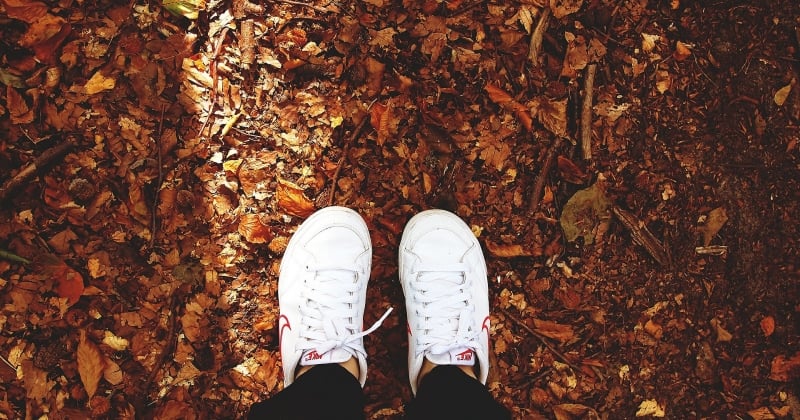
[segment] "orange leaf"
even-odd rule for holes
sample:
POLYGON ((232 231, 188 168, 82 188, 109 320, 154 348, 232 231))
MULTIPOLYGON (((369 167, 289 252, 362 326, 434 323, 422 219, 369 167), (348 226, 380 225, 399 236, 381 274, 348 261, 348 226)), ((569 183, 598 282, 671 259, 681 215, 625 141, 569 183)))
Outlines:
POLYGON ((587 176, 576 164, 566 157, 559 155, 557 164, 562 178, 568 182, 575 184, 582 184, 586 181, 587 176))
POLYGON ((780 382, 789 382, 800 378, 800 350, 788 359, 782 355, 777 356, 772 362, 769 379, 780 382))
POLYGON ((50 276, 53 281, 55 286, 55 290, 59 297, 68 298, 68 305, 72 305, 78 301, 84 290, 84 283, 81 274, 70 267, 57 257, 53 255, 45 254, 39 258, 37 262, 40 266, 43 274, 50 276))
POLYGON ((507 258, 525 256, 534 256, 541 255, 541 250, 533 250, 533 252, 525 249, 520 245, 516 244, 497 244, 486 240, 486 246, 489 252, 494 256, 503 258, 507 258))
POLYGON ((569 325, 559 324, 555 322, 537 319, 534 318, 535 331, 546 337, 555 339, 564 342, 571 340, 574 336, 573 328, 569 325))
POLYGON ((775 323, 774 318, 770 316, 765 316, 760 322, 760 326, 766 338, 773 334, 775 327, 775 323))
POLYGON ((7 17, 20 20, 26 23, 31 24, 43 17, 47 14, 48 7, 45 3, 36 1, 32 2, 16 0, 4 0, 3 3, 6 10, 7 17))
POLYGON ((688 45, 680 41, 676 41, 676 48, 673 55, 676 61, 683 61, 691 55, 691 50, 688 45))
POLYGON ((299 217, 309 217, 315 210, 314 203, 305 197, 301 188, 297 185, 289 181, 279 179, 277 194, 278 205, 287 213, 299 217))
POLYGON ((240 217, 238 231, 244 238, 247 241, 254 244, 265 243, 271 240, 273 236, 271 231, 268 226, 264 225, 261 221, 260 215, 256 214, 245 214, 240 217))
POLYGON ((87 339, 86 332, 82 330, 80 333, 80 340, 77 349, 77 362, 79 375, 89 397, 93 397, 97 390, 100 378, 102 377, 105 367, 105 360, 98 348, 94 343, 87 339))
POLYGON ((490 100, 495 103, 506 109, 514 112, 526 129, 530 131, 532 128, 532 118, 528 109, 523 105, 513 99, 509 93, 506 92, 501 88, 487 83, 485 89, 489 95, 490 100))
POLYGON ((508 103, 513 101, 513 99, 509 94, 499 87, 487 83, 485 89, 489 95, 490 100, 495 103, 499 105, 504 106, 508 103))

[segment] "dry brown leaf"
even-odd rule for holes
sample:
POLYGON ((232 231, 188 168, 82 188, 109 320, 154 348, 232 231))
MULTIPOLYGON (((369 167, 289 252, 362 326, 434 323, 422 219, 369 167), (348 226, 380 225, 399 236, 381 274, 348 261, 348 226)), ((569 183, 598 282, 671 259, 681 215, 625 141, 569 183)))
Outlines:
POLYGON ((583 3, 583 0, 550 0, 550 8, 552 11, 553 15, 556 19, 560 19, 563 17, 576 12, 579 11, 583 3))
POLYGON ((19 0, 4 0, 2 3, 4 4, 7 17, 20 20, 26 23, 30 24, 35 22, 46 15, 49 8, 45 3, 36 1, 30 2, 19 0))
POLYGON ((103 375, 105 368, 105 359, 96 345, 87 338, 85 331, 81 330, 80 335, 80 340, 77 349, 77 360, 79 375, 86 391, 88 396, 91 397, 96 393, 100 379, 103 375))
POLYGON ((651 335, 654 339, 660 340, 663 334, 663 329, 661 325, 657 323, 650 319, 645 323, 644 327, 644 331, 651 335))
POLYGON ((580 306, 581 302, 581 295, 570 288, 566 287, 562 287, 555 290, 553 294, 555 298, 559 300, 565 308, 570 309, 576 309, 580 306))
POLYGON ((245 214, 240 217, 238 228, 238 231, 246 241, 255 244, 266 243, 272 239, 273 235, 269 227, 261 222, 261 215, 257 214, 245 214))
POLYGON ((675 50, 673 56, 676 61, 682 61, 691 56, 691 50, 689 45, 684 43, 680 41, 677 41, 675 50))
POLYGON ((531 102, 531 113, 536 115, 537 119, 542 123, 542 125, 552 133, 560 137, 567 137, 567 98, 559 100, 538 98, 531 102))
POLYGON ((589 176, 567 157, 559 155, 557 159, 557 165, 562 178, 566 181, 575 184, 583 184, 589 176))
POLYGON ((103 74, 102 75, 102 71, 97 71, 87 82, 84 87, 85 93, 89 95, 93 95, 103 91, 112 89, 115 87, 116 81, 113 77, 108 77, 103 74))
POLYGON ((488 83, 485 88, 491 101, 510 111, 513 111, 525 128, 530 131, 532 128, 532 118, 528 109, 523 105, 512 98, 511 95, 499 87, 488 83))
POLYGON ((703 246, 709 246, 713 238, 721 229, 727 221, 728 219, 726 211, 724 207, 719 207, 710 211, 704 225, 702 225, 699 229, 703 236, 703 246))
MULTIPOLYGON (((493 256, 503 258, 508 258, 524 256, 533 256, 537 253, 528 250, 517 244, 497 244, 490 241, 486 241, 486 245, 487 249, 493 256)), ((537 254, 540 255, 541 251, 537 254)))
POLYGON ((774 96, 774 101, 778 106, 782 106, 785 102, 788 97, 795 82, 795 79, 791 79, 793 80, 787 85, 783 87, 776 92, 774 96))
POLYGON ((552 321, 542 320, 534 318, 533 320, 535 326, 534 330, 538 333, 546 337, 561 341, 562 343, 571 340, 574 336, 574 332, 571 326, 557 323, 552 321))
POLYGON ((788 382, 796 380, 800 377, 800 350, 792 356, 788 358, 784 355, 780 355, 773 359, 771 365, 771 369, 769 378, 774 381, 783 382, 788 382))
POLYGON ((67 265, 62 260, 55 256, 50 254, 44 254, 37 259, 37 263, 41 269, 42 273, 49 276, 52 280, 58 297, 67 298, 68 305, 72 305, 78 301, 84 290, 84 283, 81 274, 67 265))
POLYGON ((315 211, 315 207, 312 201, 305 197, 301 188, 291 181, 279 179, 277 191, 277 199, 279 207, 288 214, 304 218, 309 216, 315 211))
POLYGON ((770 420, 787 417, 791 414, 791 405, 787 405, 780 408, 768 407, 762 407, 758 408, 748 411, 748 415, 754 420, 770 420))
POLYGON ((663 94, 670 89, 672 84, 672 80, 671 76, 669 72, 664 70, 660 70, 656 72, 656 88, 659 93, 663 94))
POLYGON ((733 340, 733 335, 724 328, 721 323, 717 318, 713 318, 710 323, 715 329, 718 342, 727 342, 733 340))
POLYGON ((760 322, 760 327, 765 336, 768 337, 774 333, 775 327, 775 322, 773 316, 765 316, 760 322))
POLYGON ((579 404, 567 403, 565 404, 560 404, 553 407, 553 410, 556 420, 590 419, 599 419, 597 412, 593 409, 587 406, 579 404))
POLYGON ((105 368, 103 371, 103 378, 112 385, 117 385, 121 383, 123 379, 123 373, 119 365, 110 358, 105 358, 105 368))
POLYGON ((26 124, 32 122, 34 119, 34 113, 21 94, 16 89, 9 85, 6 88, 6 102, 12 123, 17 124, 26 124))

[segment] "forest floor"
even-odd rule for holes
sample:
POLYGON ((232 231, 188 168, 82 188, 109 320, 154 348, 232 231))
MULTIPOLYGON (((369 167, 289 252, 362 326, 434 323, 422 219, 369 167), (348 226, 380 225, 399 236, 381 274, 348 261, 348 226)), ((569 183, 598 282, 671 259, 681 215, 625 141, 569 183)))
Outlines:
POLYGON ((124 4, 86 0, 0 1, 0 258, 0 418, 236 418, 283 387, 277 328, 277 281, 280 259, 293 230, 315 209, 336 204, 356 209, 370 226, 374 252, 365 323, 371 325, 388 307, 396 308, 380 329, 365 338, 371 368, 365 389, 368 418, 398 418, 411 395, 407 381, 405 312, 397 272, 397 248, 404 224, 418 211, 436 207, 454 211, 470 225, 484 248, 490 272, 492 356, 488 388, 518 418, 800 418, 800 5, 797 1, 493 0, 233 1, 170 0, 124 4))

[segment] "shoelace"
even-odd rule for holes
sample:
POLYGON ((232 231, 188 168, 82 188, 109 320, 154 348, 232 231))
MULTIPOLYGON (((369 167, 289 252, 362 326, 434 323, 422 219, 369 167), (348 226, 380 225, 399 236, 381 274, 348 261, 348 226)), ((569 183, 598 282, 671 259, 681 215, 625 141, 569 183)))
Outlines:
POLYGON ((454 348, 465 347, 477 348, 478 331, 474 328, 474 308, 470 301, 471 295, 468 291, 470 287, 468 278, 465 274, 470 271, 466 264, 422 266, 411 274, 416 277, 411 283, 414 290, 414 299, 421 303, 418 310, 417 324, 415 330, 418 338, 415 350, 416 354, 442 354, 454 348))
POLYGON ((301 341, 297 348, 302 351, 314 349, 321 355, 335 348, 343 348, 355 357, 357 353, 365 356, 365 350, 358 340, 376 330, 394 309, 390 307, 369 329, 359 332, 361 319, 358 315, 358 304, 360 288, 364 286, 357 282, 357 276, 364 273, 357 270, 337 267, 321 267, 307 266, 307 271, 316 273, 315 285, 303 295, 307 302, 300 310, 302 318, 301 322, 304 327, 300 332, 301 341))

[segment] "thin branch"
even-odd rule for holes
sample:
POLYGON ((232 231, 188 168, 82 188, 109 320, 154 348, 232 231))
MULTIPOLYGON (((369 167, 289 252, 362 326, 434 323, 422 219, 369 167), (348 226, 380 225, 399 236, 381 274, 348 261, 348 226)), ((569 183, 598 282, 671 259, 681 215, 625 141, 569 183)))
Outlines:
POLYGON ((534 66, 538 66, 539 53, 541 46, 544 33, 547 29, 549 19, 551 11, 549 7, 546 6, 532 34, 529 46, 529 59, 534 66))
POLYGON ((73 146, 69 138, 65 138, 62 142, 43 152, 41 155, 30 162, 15 175, 9 179, 0 186, 0 201, 4 201, 12 193, 33 177, 45 166, 59 158, 63 157, 73 146))
POLYGON ((504 314, 516 324, 530 334, 538 339, 543 345, 563 362, 572 368, 576 371, 580 372, 580 367, 572 362, 562 353, 553 346, 546 337, 538 333, 522 321, 513 315, 506 309, 501 308, 500 311, 504 314))
POLYGON ((543 192, 546 179, 549 172, 553 165, 556 154, 562 141, 560 138, 556 138, 552 143, 546 153, 540 172, 535 179, 534 186, 531 196, 529 208, 530 212, 535 213, 538 208, 543 192))
POLYGON ((208 113, 197 135, 202 138, 205 129, 214 111, 216 104, 217 74, 217 58, 221 51, 223 43, 229 29, 228 27, 224 27, 221 32, 214 49, 210 62, 210 73, 212 84, 210 94, 210 105, 208 113))
POLYGON ((368 112, 361 120, 344 144, 342 148, 342 156, 341 156, 336 169, 332 178, 332 182, 331 191, 329 199, 329 205, 333 205, 339 176, 341 170, 348 153, 349 147, 356 139, 359 135, 368 121, 370 117, 368 112))
POLYGON ((619 221, 629 230, 634 241, 640 245, 662 266, 671 266, 671 262, 665 248, 636 216, 618 206, 613 206, 612 211, 619 221))
POLYGON ((314 5, 292 0, 273 0, 277 3, 280 3, 310 8, 317 11, 321 13, 331 13, 332 11, 314 5))
POLYGON ((151 229, 150 248, 152 248, 154 244, 157 232, 158 223, 157 214, 160 192, 163 181, 163 160, 160 139, 163 133, 163 125, 166 107, 166 105, 162 105, 162 106, 157 135, 154 139, 157 152, 157 156, 158 174, 152 209, 151 229))
POLYGON ((592 110, 594 83, 597 68, 597 64, 593 63, 587 66, 584 84, 584 94, 582 106, 581 123, 581 141, 583 157, 587 161, 592 159, 592 110))

